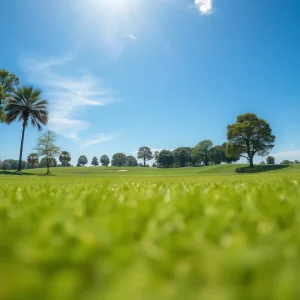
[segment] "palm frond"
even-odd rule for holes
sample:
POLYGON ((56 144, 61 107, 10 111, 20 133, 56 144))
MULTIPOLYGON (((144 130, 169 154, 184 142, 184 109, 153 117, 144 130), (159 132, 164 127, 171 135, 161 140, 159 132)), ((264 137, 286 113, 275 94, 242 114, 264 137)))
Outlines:
POLYGON ((9 97, 7 99, 5 108, 6 116, 6 123, 10 124, 15 121, 25 122, 26 127, 29 121, 32 126, 38 128, 36 129, 41 130, 43 125, 46 125, 48 122, 48 101, 42 98, 42 92, 40 89, 36 89, 32 86, 22 86, 17 88, 15 92, 9 97))

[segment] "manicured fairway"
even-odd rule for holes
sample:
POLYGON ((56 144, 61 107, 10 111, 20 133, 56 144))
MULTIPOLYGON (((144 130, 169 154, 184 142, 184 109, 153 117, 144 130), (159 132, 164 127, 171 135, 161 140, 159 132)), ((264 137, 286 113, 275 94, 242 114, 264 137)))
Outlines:
POLYGON ((244 299, 300 299, 299 277, 300 255, 300 167, 292 166, 284 169, 256 174, 235 174, 236 165, 162 170, 150 168, 76 168, 54 169, 51 177, 42 176, 45 170, 24 171, 27 175, 0 174, 0 299, 50 299, 215 299, 219 300, 244 299))

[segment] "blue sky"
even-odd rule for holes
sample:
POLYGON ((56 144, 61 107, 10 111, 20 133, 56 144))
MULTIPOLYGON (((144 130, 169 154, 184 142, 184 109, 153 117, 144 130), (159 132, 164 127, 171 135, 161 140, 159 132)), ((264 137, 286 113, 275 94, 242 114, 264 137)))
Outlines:
MULTIPOLYGON (((274 0, 270 1, 248 0, 79 0, 1 0, 2 13, 0 21, 2 32, 0 67, 17 74, 23 84, 32 84, 44 90, 44 97, 50 101, 50 120, 48 128, 57 132, 60 148, 71 152, 74 164, 82 153, 91 157, 120 152, 132 154, 141 146, 146 145, 153 149, 173 149, 180 146, 193 146, 201 140, 208 138, 219 144, 226 141, 226 125, 234 123, 237 115, 252 111, 269 122, 277 138, 273 153, 277 159, 300 159, 299 127, 300 97, 300 54, 299 20, 300 2, 296 0, 274 0)), ((0 134, 2 142, 0 148, 0 159, 18 157, 21 129, 21 124, 17 123, 9 126, 0 123, 0 134)), ((29 127, 26 133, 24 159, 33 150, 39 133, 29 127)))

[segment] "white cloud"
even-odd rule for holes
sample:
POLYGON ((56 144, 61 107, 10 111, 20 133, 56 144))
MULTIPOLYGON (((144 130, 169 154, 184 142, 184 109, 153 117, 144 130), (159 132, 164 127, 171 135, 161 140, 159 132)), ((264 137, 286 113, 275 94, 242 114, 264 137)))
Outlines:
POLYGON ((283 151, 271 154, 271 156, 275 157, 276 163, 279 163, 284 160, 289 160, 293 161, 296 160, 300 160, 300 150, 294 150, 292 151, 283 151))
POLYGON ((116 137, 112 135, 107 135, 102 133, 98 133, 95 138, 85 141, 81 144, 82 149, 90 147, 90 146, 105 142, 113 140, 116 137))
POLYGON ((76 120, 60 118, 50 118, 48 125, 49 129, 50 129, 70 139, 75 140, 79 140, 79 132, 89 128, 89 124, 86 122, 80 120, 76 120))
POLYGON ((137 39, 135 35, 131 34, 126 34, 126 35, 129 39, 136 40, 137 39))
POLYGON ((152 149, 151 150, 153 154, 158 151, 159 152, 163 151, 161 150, 167 150, 172 151, 175 149, 167 149, 163 148, 165 149, 161 148, 161 149, 154 148, 152 149))
POLYGON ((194 0, 195 6, 200 12, 200 13, 204 15, 211 14, 213 9, 213 0, 194 0))
POLYGON ((64 68, 68 64, 73 62, 72 56, 43 61, 39 61, 35 59, 27 59, 22 63, 28 75, 28 81, 36 83, 42 86, 45 92, 45 97, 49 100, 50 116, 48 128, 70 139, 79 140, 79 133, 83 130, 89 128, 90 124, 82 120, 78 119, 77 115, 79 111, 85 107, 92 106, 105 106, 114 101, 112 95, 112 91, 103 87, 97 78, 91 75, 77 76, 68 74, 64 68))

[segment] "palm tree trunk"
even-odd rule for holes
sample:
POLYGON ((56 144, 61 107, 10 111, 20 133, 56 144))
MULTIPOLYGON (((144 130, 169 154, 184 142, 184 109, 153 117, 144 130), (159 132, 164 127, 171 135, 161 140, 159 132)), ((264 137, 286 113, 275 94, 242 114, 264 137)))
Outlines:
POLYGON ((22 169, 22 161, 23 147, 24 141, 25 131, 27 120, 25 120, 23 121, 22 134, 21 143, 20 150, 19 161, 18 166, 18 170, 16 171, 20 172, 22 169))

